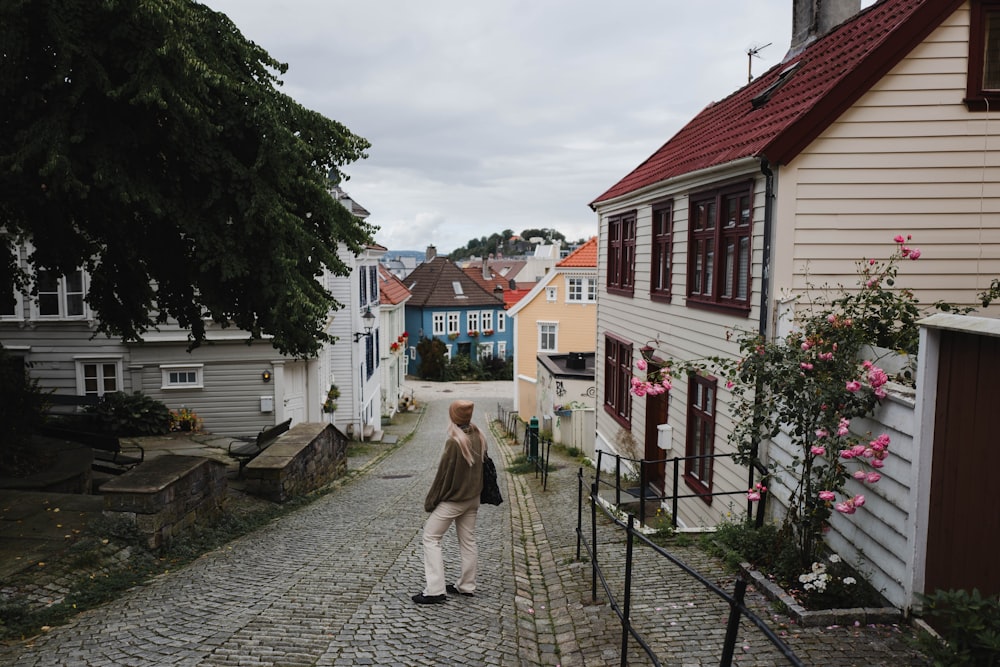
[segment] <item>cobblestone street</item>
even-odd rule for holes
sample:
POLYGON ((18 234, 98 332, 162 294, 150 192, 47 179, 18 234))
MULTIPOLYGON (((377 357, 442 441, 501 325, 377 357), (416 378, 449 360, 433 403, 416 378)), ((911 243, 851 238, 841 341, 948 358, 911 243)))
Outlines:
MULTIPOLYGON (((478 525, 479 585, 474 598, 452 597, 443 605, 415 605, 409 598, 422 588, 421 530, 425 514, 421 503, 432 479, 441 450, 449 401, 459 396, 477 401, 475 421, 485 430, 498 405, 510 408, 509 382, 415 387, 418 401, 426 408, 412 437, 386 457, 373 459, 363 474, 303 508, 130 593, 27 642, 0 650, 0 663, 34 667, 115 665, 294 666, 400 665, 599 666, 620 664, 620 624, 607 602, 590 603, 590 566, 576 561, 577 463, 556 456, 546 492, 532 475, 512 475, 501 466, 520 452, 490 438, 506 500, 500 507, 481 506, 478 525)), ((662 665, 718 665, 728 608, 669 563, 638 561, 632 619, 656 649, 662 665)), ((801 629, 774 618, 803 663, 833 667, 922 664, 903 642, 908 629, 893 626, 801 629)), ((743 624, 735 665, 784 665, 759 633, 743 624)), ((732 576, 697 547, 685 547, 680 558, 704 574, 731 588, 732 576)), ((623 550, 621 538, 606 521, 599 535, 603 563, 613 562, 623 550)), ((458 554, 453 530, 444 541, 449 578, 457 576, 458 554)), ((652 664, 631 645, 630 665, 652 664)), ((768 602, 755 597, 760 613, 770 619, 768 602)), ((621 585, 621 572, 610 575, 612 587, 621 585)))

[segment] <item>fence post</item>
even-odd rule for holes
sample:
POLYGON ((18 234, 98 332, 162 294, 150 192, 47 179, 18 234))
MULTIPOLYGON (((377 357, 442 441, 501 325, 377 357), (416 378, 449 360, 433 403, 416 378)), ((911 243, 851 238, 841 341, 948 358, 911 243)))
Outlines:
POLYGON ((731 667, 740 619, 741 614, 740 609, 744 602, 747 583, 742 577, 737 579, 734 594, 734 599, 730 604, 730 611, 720 667, 731 667))
POLYGON ((581 558, 582 536, 582 510, 583 488, 583 469, 581 466, 578 470, 578 498, 577 521, 577 526, 576 530, 577 534, 576 560, 579 562, 581 558))
POLYGON ((639 517, 640 525, 645 525, 645 509, 646 487, 646 461, 641 459, 639 464, 640 470, 639 478, 640 488, 639 499, 640 497, 639 512, 639 517))
POLYGON ((597 532, 597 506, 596 506, 598 494, 597 484, 595 482, 591 489, 591 533, 592 545, 591 549, 593 562, 592 563, 592 593, 591 602, 597 602, 597 579, 598 557, 597 532))
POLYGON ((622 611, 621 659, 620 663, 621 667, 626 667, 628 652, 628 640, 630 633, 630 605, 634 536, 634 515, 629 514, 628 521, 626 551, 625 574, 624 597, 622 611))
POLYGON ((616 454, 615 481, 615 503, 616 507, 621 507, 621 456, 616 454))
POLYGON ((528 458, 531 461, 538 461, 538 455, 539 422, 537 416, 532 416, 529 423, 528 430, 528 443, 529 447, 528 458))
POLYGON ((678 511, 679 469, 680 459, 675 457, 673 461, 673 480, 672 515, 672 526, 676 531, 678 519, 677 517, 678 511))

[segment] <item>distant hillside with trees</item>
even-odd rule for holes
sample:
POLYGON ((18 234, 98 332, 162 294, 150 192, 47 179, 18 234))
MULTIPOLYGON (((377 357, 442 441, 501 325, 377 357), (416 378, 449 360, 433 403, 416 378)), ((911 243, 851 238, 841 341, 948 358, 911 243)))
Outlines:
MULTIPOLYGON (((525 229, 517 236, 509 229, 491 235, 469 240, 465 246, 457 248, 448 255, 454 262, 474 257, 487 257, 491 255, 515 256, 524 254, 531 251, 534 245, 530 239, 541 238, 545 244, 556 244, 565 249, 569 244, 565 236, 557 230, 546 228, 539 229, 525 229)), ((578 243, 583 243, 586 239, 581 239, 578 243)))

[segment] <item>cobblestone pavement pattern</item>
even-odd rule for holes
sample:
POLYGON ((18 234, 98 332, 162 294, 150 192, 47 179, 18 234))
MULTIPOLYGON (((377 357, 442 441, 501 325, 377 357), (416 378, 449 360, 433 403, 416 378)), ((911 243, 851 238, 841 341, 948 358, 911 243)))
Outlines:
MULTIPOLYGON (((598 604, 590 601, 590 566, 575 561, 578 464, 555 453, 546 492, 532 475, 513 475, 498 465, 505 504, 480 508, 477 536, 480 554, 479 583, 475 598, 450 597, 444 605, 415 605, 409 597, 422 589, 422 502, 440 456, 449 400, 459 396, 477 401, 476 423, 486 430, 499 405, 511 408, 510 383, 418 385, 415 396, 426 408, 412 438, 385 458, 374 461, 363 475, 294 513, 123 596, 37 638, 0 651, 0 663, 26 667, 183 665, 216 666, 331 666, 376 665, 600 666, 620 664, 621 627, 601 591, 598 604)), ((728 608, 662 559, 646 559, 636 566, 632 620, 656 650, 662 665, 718 665, 728 608)), ((924 664, 904 644, 905 630, 894 626, 804 629, 772 617, 804 664, 834 667, 924 664)), ((743 624, 734 665, 786 665, 751 625, 743 624)), ((683 560, 731 591, 732 576, 695 546, 677 551, 683 560)), ((624 551, 620 537, 605 520, 598 537, 601 561, 611 563, 624 551)), ((449 578, 457 577, 458 555, 453 530, 444 544, 449 578)), ((491 437, 491 450, 500 461, 513 459, 520 451, 491 437)), ((628 665, 654 664, 630 642, 628 665)), ((610 584, 620 590, 623 574, 610 574, 610 584)), ((761 615, 771 614, 765 601, 754 599, 761 615)))

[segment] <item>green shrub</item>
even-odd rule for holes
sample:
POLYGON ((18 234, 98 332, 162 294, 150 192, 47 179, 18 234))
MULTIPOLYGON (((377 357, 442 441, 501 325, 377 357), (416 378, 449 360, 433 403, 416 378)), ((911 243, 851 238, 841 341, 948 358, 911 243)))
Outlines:
POLYGON ((106 393, 97 406, 89 410, 94 416, 101 431, 122 436, 142 436, 163 434, 169 432, 171 422, 170 412, 166 405, 139 392, 128 394, 122 392, 106 393))
POLYGON ((802 563, 801 554, 789 527, 765 524, 757 528, 752 521, 738 523, 723 523, 707 539, 709 549, 722 556, 728 566, 735 568, 742 562, 747 562, 755 569, 770 577, 808 609, 822 609, 885 606, 882 596, 852 567, 833 553, 814 562, 802 563))
POLYGON ((964 590, 938 590, 930 595, 921 596, 924 616, 937 620, 933 625, 941 635, 941 639, 925 632, 918 640, 921 649, 932 661, 934 667, 988 667, 1000 665, 1000 595, 985 598, 976 588, 970 593, 964 590))

